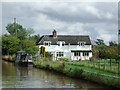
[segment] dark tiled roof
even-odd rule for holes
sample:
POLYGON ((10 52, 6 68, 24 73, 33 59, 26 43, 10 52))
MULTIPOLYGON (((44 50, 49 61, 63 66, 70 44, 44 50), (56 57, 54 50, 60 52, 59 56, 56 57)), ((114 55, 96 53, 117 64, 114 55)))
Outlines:
POLYGON ((91 45, 91 43, 90 39, 88 35, 57 35, 57 37, 55 38, 53 38, 53 35, 46 35, 42 36, 36 44, 37 45, 43 45, 43 42, 46 41, 51 41, 51 45, 56 45, 57 43, 57 41, 65 41, 65 43, 67 46, 70 42, 70 45, 77 45, 78 43, 78 42, 82 41, 86 42, 86 45, 91 45))

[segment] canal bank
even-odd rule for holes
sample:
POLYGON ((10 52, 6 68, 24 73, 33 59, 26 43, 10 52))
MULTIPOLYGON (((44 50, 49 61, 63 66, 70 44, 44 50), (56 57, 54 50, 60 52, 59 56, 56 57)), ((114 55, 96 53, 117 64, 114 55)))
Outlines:
MULTIPOLYGON (((120 88, 120 78, 117 78, 113 76, 111 77, 108 75, 101 74, 99 73, 86 71, 83 69, 79 69, 75 67, 74 68, 69 65, 68 65, 64 62, 58 63, 54 62, 50 61, 52 62, 47 61, 43 61, 41 62, 37 62, 36 64, 36 61, 34 67, 36 68, 43 69, 56 72, 62 74, 67 75, 65 76, 73 77, 79 79, 77 78, 81 79, 95 83, 97 83, 101 85, 105 85, 111 87, 120 88)), ((5 59, 6 61, 11 62, 9 59, 5 59)), ((14 60, 11 61, 14 62, 14 60)))
POLYGON ((2 60, 2 88, 99 88, 104 89, 102 88, 107 88, 106 86, 102 86, 98 84, 97 84, 87 81, 79 79, 71 78, 64 75, 57 73, 53 73, 52 71, 42 70, 44 69, 39 69, 31 67, 18 67, 14 66, 14 63, 10 63, 6 61, 2 60))
POLYGON ((52 62, 46 61, 41 61, 43 62, 39 62, 35 63, 35 67, 37 68, 44 69, 51 71, 54 71, 68 76, 71 77, 77 78, 89 81, 100 84, 100 85, 104 85, 115 88, 120 88, 120 77, 112 76, 107 75, 99 73, 87 71, 83 69, 81 69, 74 67, 74 68, 70 66, 72 65, 68 65, 64 62, 60 62, 58 63, 54 62, 50 61, 52 62))
POLYGON ((15 60, 15 55, 11 56, 12 55, 4 55, 3 57, 2 55, 2 60, 8 61, 9 62, 13 62, 14 64, 15 60))

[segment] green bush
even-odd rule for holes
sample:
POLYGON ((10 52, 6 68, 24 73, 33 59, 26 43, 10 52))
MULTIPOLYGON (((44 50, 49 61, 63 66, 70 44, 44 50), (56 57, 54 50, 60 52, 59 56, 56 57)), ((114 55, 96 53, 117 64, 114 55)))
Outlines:
POLYGON ((76 77, 80 77, 82 75, 83 71, 83 69, 81 69, 75 68, 71 70, 71 73, 73 77, 75 76, 76 77))
POLYGON ((12 60, 15 61, 16 57, 16 55, 14 53, 12 56, 12 60))

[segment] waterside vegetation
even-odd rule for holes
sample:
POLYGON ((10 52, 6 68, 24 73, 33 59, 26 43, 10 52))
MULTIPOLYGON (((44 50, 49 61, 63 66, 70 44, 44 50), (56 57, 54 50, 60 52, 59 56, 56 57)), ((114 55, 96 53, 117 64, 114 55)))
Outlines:
MULTIPOLYGON (((63 74, 64 74, 71 77, 84 79, 87 80, 92 81, 97 83, 102 84, 109 86, 120 88, 120 77, 115 73, 107 71, 100 70, 95 68, 89 68, 89 67, 80 65, 78 66, 76 61, 76 65, 75 62, 71 62, 71 65, 69 62, 63 61, 39 61, 35 62, 35 67, 37 68, 44 69, 57 72, 63 74)), ((81 62, 80 60, 79 64, 81 62)))

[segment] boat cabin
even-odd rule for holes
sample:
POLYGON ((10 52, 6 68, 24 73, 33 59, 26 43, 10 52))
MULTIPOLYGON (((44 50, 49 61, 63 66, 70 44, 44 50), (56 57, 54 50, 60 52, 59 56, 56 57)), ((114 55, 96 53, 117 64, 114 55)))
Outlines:
POLYGON ((33 64, 32 55, 28 53, 27 53, 24 51, 17 51, 16 55, 16 59, 15 63, 17 63, 21 65, 27 65, 27 67, 29 63, 29 65, 32 64, 33 64))

